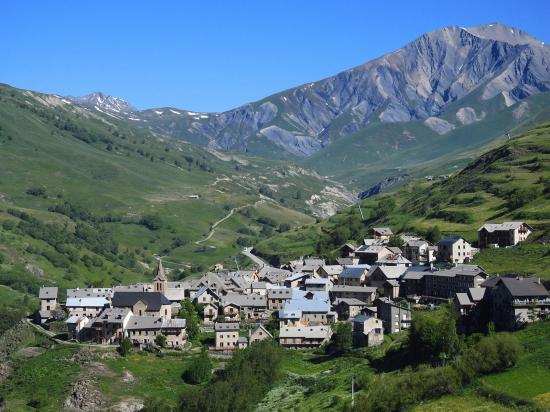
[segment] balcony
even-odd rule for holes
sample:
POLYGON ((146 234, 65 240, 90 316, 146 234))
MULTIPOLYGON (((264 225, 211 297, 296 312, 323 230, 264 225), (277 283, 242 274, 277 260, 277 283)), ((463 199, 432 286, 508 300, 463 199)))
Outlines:
POLYGON ((544 299, 516 299, 512 300, 512 305, 515 306, 550 306, 550 298, 546 298, 544 299))

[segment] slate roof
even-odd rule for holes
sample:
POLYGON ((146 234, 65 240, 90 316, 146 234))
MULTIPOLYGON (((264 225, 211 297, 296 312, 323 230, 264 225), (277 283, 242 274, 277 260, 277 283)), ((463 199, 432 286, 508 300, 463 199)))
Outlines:
POLYGON ((358 279, 360 278, 369 270, 370 266, 368 265, 351 265, 345 267, 338 277, 344 279, 358 279))
POLYGON ((442 239, 436 244, 440 245, 452 245, 461 239, 464 240, 462 237, 449 237, 442 239))
POLYGON ((241 307, 245 307, 264 308, 267 306, 266 297, 255 293, 250 294, 230 293, 222 297, 222 305, 226 306, 230 304, 234 304, 241 307))
POLYGON ((123 307, 125 308, 119 307, 114 307, 110 308, 105 308, 97 317, 92 320, 89 324, 90 325, 97 322, 120 323, 122 323, 124 319, 131 311, 129 308, 123 307))
MULTIPOLYGON (((523 222, 502 222, 504 223, 494 224, 488 223, 483 225, 482 227, 477 230, 480 231, 484 229, 491 233, 495 231, 506 231, 518 229, 520 227, 526 223, 523 222)), ((530 230, 532 230, 532 227, 528 226, 530 230)))
POLYGON ((295 273, 286 278, 285 281, 289 281, 290 282, 300 279, 304 277, 309 276, 308 274, 299 272, 297 273, 295 273))
POLYGON ((369 272, 369 276, 372 276, 376 272, 381 272, 386 279, 398 279, 402 276, 407 272, 407 267, 401 266, 372 266, 369 272))
POLYGON ((73 315, 69 317, 68 318, 65 322, 65 323, 70 324, 78 323, 80 321, 85 319, 89 319, 85 316, 81 316, 73 315))
POLYGON ((344 304, 350 306, 366 306, 366 303, 358 299, 354 298, 338 298, 333 304, 333 305, 337 305, 344 304))
POLYGON ((470 276, 474 277, 479 275, 484 276, 488 276, 485 272, 481 267, 474 265, 459 265, 453 268, 431 272, 425 272, 425 276, 429 275, 431 276, 452 277, 456 277, 457 275, 464 276, 470 276))
POLYGON ((316 258, 310 257, 312 258, 305 258, 303 264, 304 262, 304 266, 314 266, 319 267, 324 265, 325 264, 325 260, 320 258, 316 258))
POLYGON ((392 235, 393 233, 390 228, 384 228, 380 227, 376 228, 377 227, 373 228, 372 227, 372 231, 380 235, 384 235, 389 236, 387 235, 392 235))
MULTIPOLYGON (((345 258, 337 258, 336 261, 337 261, 339 265, 343 266, 348 265, 352 265, 354 262, 353 258, 347 257, 345 258)), ((342 269, 343 271, 343 268, 342 269)))
POLYGON ((357 293, 355 292, 370 293, 375 293, 377 289, 376 287, 355 286, 343 285, 334 285, 331 291, 332 293, 345 292, 350 292, 357 293))
POLYGON ((127 324, 126 329, 131 330, 149 330, 172 329, 182 329, 186 327, 186 319, 164 319, 159 317, 147 316, 131 316, 127 324))
MULTIPOLYGON (((341 265, 325 265, 320 269, 329 275, 337 275, 343 271, 343 266, 341 265)), ((351 259, 349 264, 353 264, 353 260, 351 259)))
POLYGON ((473 304, 469 298, 467 293, 456 293, 456 298, 461 306, 472 306, 473 304))
POLYGON ((218 322, 214 324, 214 328, 215 332, 237 331, 239 331, 241 325, 237 322, 229 323, 224 323, 218 322))
POLYGON ((280 309, 278 312, 278 317, 281 319, 300 319, 302 316, 302 311, 298 309, 280 309))
POLYGON ((284 338, 291 337, 299 337, 319 339, 323 339, 328 337, 330 333, 330 326, 322 325, 302 326, 297 327, 285 326, 281 327, 279 336, 284 338))
POLYGON ((501 277, 497 285, 502 284, 510 293, 514 297, 546 297, 550 296, 549 292, 546 289, 539 281, 537 278, 517 278, 501 277))
POLYGON ((269 299, 279 298, 280 299, 288 299, 292 298, 292 293, 293 293, 291 288, 273 288, 267 290, 267 295, 269 299))
POLYGON ((39 299, 57 299, 58 293, 58 287, 41 287, 39 291, 39 299))
POLYGON ((155 271, 155 275, 154 280, 163 281, 167 281, 167 279, 165 271, 162 264, 162 261, 159 259, 158 265, 156 270, 155 271))
POLYGON ((103 297, 83 297, 81 298, 67 298, 66 307, 103 307, 109 304, 108 300, 103 297))
POLYGON ((475 288, 469 288, 469 294, 471 298, 474 302, 478 302, 482 300, 484 296, 487 289, 483 287, 479 287, 475 288))
POLYGON ((327 285, 331 283, 328 279, 322 278, 310 278, 305 280, 305 285, 327 285))
POLYGON ((382 265, 390 265, 394 264, 405 265, 410 265, 413 263, 401 255, 399 254, 395 254, 391 253, 384 256, 379 259, 378 259, 376 263, 382 265))
POLYGON ((291 311, 301 310, 303 312, 314 313, 312 312, 321 313, 326 313, 330 312, 330 304, 326 301, 317 300, 299 299, 291 299, 284 305, 284 310, 291 311))
POLYGON ((67 289, 67 298, 72 298, 93 297, 110 297, 112 294, 112 288, 76 288, 74 289, 67 289))
POLYGON ((112 307, 131 307, 141 300, 147 305, 146 310, 148 312, 156 312, 160 310, 162 305, 171 305, 171 303, 162 293, 156 292, 115 292, 112 299, 112 307))

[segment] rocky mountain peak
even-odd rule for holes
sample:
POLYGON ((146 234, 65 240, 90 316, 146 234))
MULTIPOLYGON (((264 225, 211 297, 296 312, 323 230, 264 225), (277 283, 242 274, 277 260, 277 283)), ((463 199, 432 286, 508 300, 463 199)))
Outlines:
POLYGON ((98 91, 83 96, 73 97, 67 97, 71 102, 90 108, 94 108, 110 112, 123 113, 129 113, 137 111, 137 109, 125 100, 114 96, 107 95, 98 91))

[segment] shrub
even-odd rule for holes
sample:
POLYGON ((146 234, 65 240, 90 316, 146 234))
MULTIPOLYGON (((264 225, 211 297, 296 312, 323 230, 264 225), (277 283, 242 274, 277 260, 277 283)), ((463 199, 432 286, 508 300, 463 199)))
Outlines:
POLYGON ((129 338, 124 338, 122 342, 121 342, 119 346, 118 351, 121 356, 125 357, 131 352, 132 348, 132 344, 129 338))
POLYGON ((28 189, 27 188, 26 194, 38 197, 42 197, 46 195, 46 189, 42 187, 32 187, 28 189))
POLYGON ((205 349, 203 350, 199 356, 193 360, 187 369, 182 376, 185 382, 192 384, 199 384, 204 382, 208 380, 212 373, 212 364, 205 349))
POLYGON ((339 355, 351 352, 352 346, 352 330, 351 323, 347 322, 340 322, 336 324, 334 332, 329 343, 326 347, 326 352, 331 355, 339 355))
POLYGON ((141 219, 140 224, 141 224, 151 230, 157 230, 161 228, 162 226, 162 222, 159 216, 155 215, 146 215, 141 219))
POLYGON ((167 344, 167 339, 165 335, 161 334, 160 334, 155 337, 155 344, 161 348, 165 348, 167 344))

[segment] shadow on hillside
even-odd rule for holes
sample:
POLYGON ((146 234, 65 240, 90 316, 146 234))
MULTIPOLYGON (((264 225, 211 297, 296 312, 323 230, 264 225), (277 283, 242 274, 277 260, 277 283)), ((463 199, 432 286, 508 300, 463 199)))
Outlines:
POLYGON ((372 359, 370 360, 370 364, 377 373, 388 372, 399 370, 411 365, 415 364, 414 357, 406 347, 402 347, 396 350, 388 350, 383 357, 372 359))

